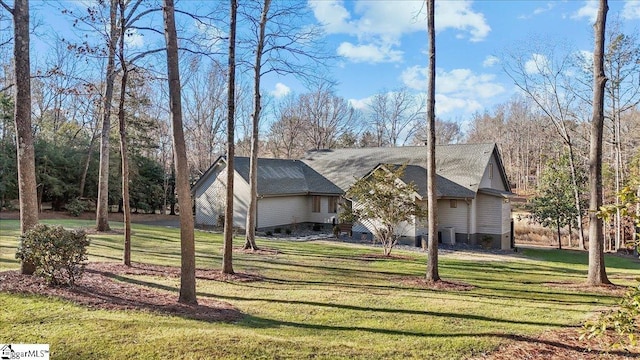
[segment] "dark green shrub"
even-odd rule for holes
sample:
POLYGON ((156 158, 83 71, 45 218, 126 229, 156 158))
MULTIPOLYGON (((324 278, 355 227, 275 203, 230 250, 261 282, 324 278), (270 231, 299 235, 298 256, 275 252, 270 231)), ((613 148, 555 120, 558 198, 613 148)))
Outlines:
POLYGON ((288 228, 286 229, 285 230, 286 235, 290 235, 292 234, 292 230, 288 228))
POLYGON ((273 235, 272 231, 266 231, 266 236, 272 236, 273 235))
POLYGON ((69 231, 60 226, 50 226, 39 224, 21 237, 21 243, 16 254, 16 258, 35 265, 36 269, 35 274, 44 278, 49 285, 56 285, 65 284, 73 286, 76 280, 82 275, 87 257, 86 249, 90 242, 84 231, 69 231))
POLYGON ((279 227, 275 227, 277 228, 274 228, 273 232, 277 234, 280 234, 282 231, 283 230, 279 227))
POLYGON ((75 198, 69 202, 66 206, 67 211, 72 215, 77 217, 79 216, 89 208, 87 202, 78 198, 75 198))
POLYGON ((320 224, 314 224, 312 228, 313 231, 321 231, 322 229, 322 225, 320 224))

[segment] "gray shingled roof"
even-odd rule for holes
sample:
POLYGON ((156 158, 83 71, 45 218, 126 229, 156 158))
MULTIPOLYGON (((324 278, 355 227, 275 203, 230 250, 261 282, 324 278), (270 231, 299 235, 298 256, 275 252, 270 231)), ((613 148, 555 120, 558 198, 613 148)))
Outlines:
MULTIPOLYGON (((301 160, 345 191, 358 179, 364 176, 379 164, 408 164, 405 176, 408 182, 412 180, 419 186, 419 191, 426 193, 426 170, 426 156, 427 148, 423 146, 413 147, 340 149, 311 151, 301 160)), ((458 197, 474 197, 492 153, 496 148, 495 144, 458 144, 436 146, 436 169, 438 177, 437 190, 439 196, 458 197)))
MULTIPOLYGON (((343 191, 320 174, 300 160, 274 159, 260 158, 258 161, 258 174, 257 189, 258 195, 266 195, 309 194, 343 194, 343 191)), ((249 182, 250 159, 247 157, 235 157, 234 168, 242 176, 245 181, 249 182)))

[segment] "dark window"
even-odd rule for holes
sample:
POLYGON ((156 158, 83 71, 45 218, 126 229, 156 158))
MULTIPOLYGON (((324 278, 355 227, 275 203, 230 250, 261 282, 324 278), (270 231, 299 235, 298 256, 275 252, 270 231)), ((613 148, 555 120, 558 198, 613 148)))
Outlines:
POLYGON ((312 199, 312 212, 317 213, 319 213, 321 210, 321 197, 319 196, 313 196, 312 199))
POLYGON ((457 208, 457 200, 455 199, 451 199, 450 202, 450 208, 457 208))
POLYGON ((338 205, 338 197, 329 197, 328 202, 328 212, 331 213, 337 213, 338 205))

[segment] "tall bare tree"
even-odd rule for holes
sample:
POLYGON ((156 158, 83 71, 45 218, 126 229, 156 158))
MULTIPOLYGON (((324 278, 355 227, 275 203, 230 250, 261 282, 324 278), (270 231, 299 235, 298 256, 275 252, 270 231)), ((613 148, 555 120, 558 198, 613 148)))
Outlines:
MULTIPOLYGON (((4 1, 0 1, 2 6, 13 15, 14 25, 14 64, 15 84, 14 117, 16 137, 18 180, 21 232, 24 233, 37 225, 38 221, 38 213, 35 166, 34 146, 31 123, 31 110, 30 55, 29 0, 15 0, 13 9, 9 7, 4 1)), ((27 262, 21 262, 21 273, 30 275, 35 272, 35 266, 27 262)))
POLYGON ((177 190, 180 213, 181 257, 181 278, 179 302, 190 304, 197 304, 196 294, 195 265, 194 222, 192 212, 192 200, 189 181, 189 175, 183 129, 181 98, 181 87, 179 71, 178 45, 175 21, 175 9, 173 0, 163 0, 163 9, 165 36, 167 55, 167 68, 169 88, 169 100, 173 131, 173 143, 177 190))
POLYGON ((255 248, 255 237, 257 197, 257 159, 260 142, 258 138, 260 117, 262 106, 262 98, 260 94, 260 79, 264 74, 273 73, 284 75, 290 74, 305 80, 322 78, 321 68, 322 60, 326 60, 329 56, 323 56, 319 42, 320 31, 318 26, 311 26, 302 20, 307 16, 309 9, 306 3, 285 1, 271 2, 271 0, 254 0, 243 2, 245 6, 240 8, 239 13, 244 16, 250 30, 250 38, 243 39, 238 41, 238 48, 244 50, 243 54, 250 55, 252 59, 249 66, 254 76, 252 122, 250 179, 251 197, 247 212, 245 248, 255 248))
POLYGON ((119 23, 120 25, 119 44, 118 55, 122 69, 119 104, 118 111, 120 144, 122 178, 122 203, 123 209, 124 231, 123 262, 125 266, 131 266, 131 217, 129 187, 129 174, 128 151, 126 128, 126 123, 125 104, 128 74, 128 70, 124 52, 124 45, 126 33, 125 10, 125 5, 124 0, 119 0, 120 19, 119 23))
POLYGON ((230 20, 228 66, 228 104, 227 109, 228 113, 227 122, 227 170, 226 183, 227 181, 226 193, 224 229, 223 267, 222 272, 226 274, 234 274, 232 262, 233 240, 233 224, 234 181, 235 169, 234 165, 235 147, 235 80, 236 62, 235 57, 236 35, 237 0, 230 0, 230 20))
POLYGON ((604 98, 607 79, 604 72, 604 65, 606 17, 608 10, 608 0, 600 0, 597 18, 594 27, 595 44, 593 58, 593 72, 594 76, 593 93, 593 113, 591 129, 589 160, 589 190, 590 194, 589 209, 590 226, 589 231, 589 253, 588 284, 593 285, 609 284, 604 261, 604 246, 602 224, 602 219, 598 217, 597 213, 602 205, 603 188, 602 183, 602 146, 604 122, 604 98))
POLYGON ((108 217, 109 207, 108 200, 109 178, 109 157, 110 146, 111 110, 116 73, 115 64, 115 59, 118 36, 117 18, 118 0, 110 0, 110 10, 109 35, 107 39, 108 51, 106 70, 105 92, 103 100, 101 137, 100 146, 100 160, 97 207, 96 210, 96 231, 106 231, 110 230, 108 217))
POLYGON ((423 96, 411 94, 406 88, 402 88, 395 91, 388 92, 384 92, 374 95, 369 106, 369 111, 371 115, 371 124, 375 129, 378 140, 378 146, 396 146, 405 144, 410 138, 414 136, 415 132, 419 127, 418 122, 420 118, 424 119, 425 100, 423 96))
POLYGON ((427 121, 428 125, 427 152, 427 181, 428 223, 428 246, 426 280, 430 282, 440 281, 438 266, 437 208, 435 150, 435 105, 436 55, 434 14, 435 0, 426 0, 427 8, 427 27, 429 43, 429 54, 427 96, 427 121))
POLYGON ((246 228, 246 241, 244 247, 246 249, 258 250, 255 240, 255 234, 257 210, 257 173, 258 161, 259 139, 259 127, 260 113, 262 104, 261 100, 260 87, 262 72, 262 57, 264 52, 265 38, 265 32, 271 1, 272 0, 264 0, 258 27, 258 34, 255 52, 255 61, 253 66, 254 76, 254 99, 252 119, 251 151, 250 162, 250 201, 247 213, 246 228))
POLYGON ((570 68, 574 65, 573 55, 565 54, 557 54, 558 47, 554 45, 549 45, 549 41, 542 41, 534 45, 533 49, 520 50, 520 54, 511 54, 511 60, 504 69, 514 82, 539 108, 551 121, 561 139, 568 149, 575 205, 577 210, 576 218, 580 247, 586 249, 582 222, 583 214, 576 169, 581 165, 577 162, 576 145, 572 128, 579 120, 575 110, 576 102, 581 100, 572 87, 572 80, 568 75, 573 69, 570 68))

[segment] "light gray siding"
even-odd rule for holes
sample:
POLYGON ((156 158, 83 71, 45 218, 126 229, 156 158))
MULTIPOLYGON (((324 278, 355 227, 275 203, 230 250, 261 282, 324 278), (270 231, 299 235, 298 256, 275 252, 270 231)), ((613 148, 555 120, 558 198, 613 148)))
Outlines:
POLYGON ((456 199, 457 207, 455 208, 451 208, 449 199, 443 199, 438 201, 438 226, 440 230, 446 227, 454 227, 457 234, 458 233, 467 233, 468 223, 467 219, 468 217, 468 212, 467 203, 462 199, 456 199))
POLYGON ((257 227, 260 228, 302 223, 308 221, 308 196, 284 196, 282 197, 261 198, 258 202, 258 220, 257 227))
POLYGON ((308 222, 319 223, 332 223, 334 218, 337 224, 338 222, 338 213, 329 213, 329 196, 320 196, 320 212, 312 212, 312 202, 313 196, 307 196, 308 201, 307 206, 308 222))
MULTIPOLYGON (((226 186, 226 179, 227 173, 226 166, 222 165, 215 169, 202 185, 197 188, 195 195, 196 214, 195 219, 196 225, 203 226, 215 226, 218 222, 218 215, 224 213, 225 206, 226 186)), ((249 187, 242 177, 235 173, 234 176, 234 226, 244 228, 246 221, 246 213, 249 201, 249 187)))
POLYGON ((502 210, 503 198, 481 194, 478 194, 476 201, 477 210, 476 215, 476 219, 477 223, 476 228, 476 233, 487 234, 502 234, 503 226, 503 217, 502 210))
POLYGON ((495 154, 492 154, 483 174, 480 184, 479 188, 490 188, 498 190, 506 191, 507 189, 503 181, 495 154))

